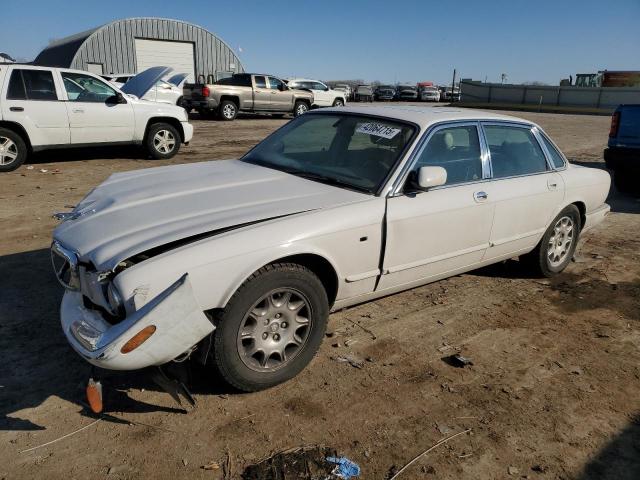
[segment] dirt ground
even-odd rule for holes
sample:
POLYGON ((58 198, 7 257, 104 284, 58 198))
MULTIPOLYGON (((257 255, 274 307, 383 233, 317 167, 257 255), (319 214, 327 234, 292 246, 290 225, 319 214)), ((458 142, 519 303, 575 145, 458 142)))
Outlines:
MULTIPOLYGON (((55 222, 50 215, 74 203, 111 173, 160 165, 237 157, 286 120, 253 117, 229 123, 195 120, 195 140, 170 162, 139 160, 135 149, 64 151, 43 153, 13 173, 0 174, 0 360, 0 478, 223 478, 223 469, 203 470, 211 461, 229 465, 228 478, 239 478, 244 468, 280 450, 307 445, 326 445, 361 465, 363 479, 382 479, 440 440, 468 428, 472 432, 456 437, 421 458, 398 478, 479 479, 499 478, 628 480, 640 478, 640 421, 638 402, 640 390, 640 200, 612 192, 609 199, 614 213, 582 240, 576 260, 565 273, 549 281, 530 277, 513 261, 428 285, 330 315, 329 336, 312 364, 294 380, 262 393, 240 394, 223 385, 209 369, 192 369, 190 382, 199 407, 186 415, 142 374, 109 374, 105 379, 106 415, 98 418, 87 413, 83 391, 90 369, 68 346, 59 327, 58 307, 62 292, 51 271, 48 248, 55 222), (456 369, 441 359, 458 351, 474 360, 471 366, 456 369), (363 361, 360 368, 333 360, 340 355, 363 361), (87 426, 84 430, 48 446, 26 451, 87 426)), ((609 127, 608 117, 520 113, 542 125, 572 161, 603 168, 602 152, 609 127)))

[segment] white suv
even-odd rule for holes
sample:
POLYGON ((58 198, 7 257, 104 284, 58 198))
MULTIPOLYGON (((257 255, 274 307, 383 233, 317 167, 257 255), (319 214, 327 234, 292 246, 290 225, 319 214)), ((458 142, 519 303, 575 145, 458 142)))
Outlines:
POLYGON ((288 87, 294 89, 308 90, 312 92, 314 96, 314 100, 313 107, 342 106, 346 105, 346 95, 344 91, 332 89, 322 82, 316 80, 299 78, 288 79, 287 83, 288 87))
POLYGON ((148 155, 156 159, 173 157, 178 151, 182 143, 187 144, 192 138, 193 128, 184 109, 173 105, 155 103, 140 99, 163 76, 171 70, 167 67, 154 67, 138 75, 119 90, 96 75, 83 71, 16 64, 0 64, 0 172, 14 170, 20 166, 31 152, 48 149, 95 145, 134 144, 143 145, 148 155))

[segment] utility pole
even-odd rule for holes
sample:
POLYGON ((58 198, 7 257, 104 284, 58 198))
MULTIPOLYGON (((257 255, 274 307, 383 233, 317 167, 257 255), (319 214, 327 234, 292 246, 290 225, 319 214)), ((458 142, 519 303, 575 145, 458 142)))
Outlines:
POLYGON ((454 91, 456 76, 456 70, 454 67, 452 84, 451 91, 451 103, 454 103, 455 101, 454 91))

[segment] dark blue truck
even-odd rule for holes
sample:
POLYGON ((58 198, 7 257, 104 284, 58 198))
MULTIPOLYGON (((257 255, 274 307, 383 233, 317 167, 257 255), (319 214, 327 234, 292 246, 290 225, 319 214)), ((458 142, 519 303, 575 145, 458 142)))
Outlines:
POLYGON ((640 104, 619 105, 612 116, 608 145, 604 152, 604 157, 607 168, 613 171, 614 183, 621 192, 640 192, 640 104))

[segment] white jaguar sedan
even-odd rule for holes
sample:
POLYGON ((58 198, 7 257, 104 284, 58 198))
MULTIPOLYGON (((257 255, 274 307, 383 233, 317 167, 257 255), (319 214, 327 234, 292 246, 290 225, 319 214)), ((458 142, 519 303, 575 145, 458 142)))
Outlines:
POLYGON ((55 271, 66 290, 61 305, 61 325, 70 344, 88 362, 107 369, 132 370, 193 357, 202 361, 212 357, 224 379, 245 392, 265 389, 294 377, 311 361, 323 338, 329 312, 518 256, 546 277, 561 272, 571 260, 580 235, 603 220, 610 208, 605 202, 611 184, 608 172, 569 164, 555 144, 537 125, 522 119, 474 110, 409 107, 353 107, 313 111, 292 120, 239 159, 154 168, 115 174, 89 193, 54 231, 52 250, 55 271))

